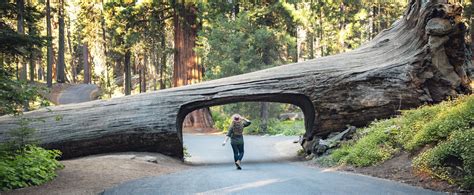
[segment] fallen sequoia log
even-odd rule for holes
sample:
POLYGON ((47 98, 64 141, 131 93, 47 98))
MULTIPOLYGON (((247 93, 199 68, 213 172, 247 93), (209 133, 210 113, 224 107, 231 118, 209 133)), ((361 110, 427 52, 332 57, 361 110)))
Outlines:
MULTIPOLYGON (((425 103, 435 103, 460 94, 471 93, 472 65, 468 59, 464 36, 467 27, 460 21, 462 8, 442 1, 412 0, 404 16, 391 27, 363 46, 350 52, 303 62, 281 66, 246 74, 205 82, 198 84, 112 99, 105 101, 101 100, 72 105, 56 106, 25 113, 22 117, 32 119, 29 125, 37 130, 36 138, 43 147, 61 149, 64 158, 68 158, 99 153, 123 151, 142 151, 159 152, 180 158, 184 157, 181 131, 184 118, 191 111, 209 106, 246 101, 269 101, 295 104, 301 108, 305 116, 306 131, 304 140, 312 140, 315 135, 319 136, 343 129, 347 125, 362 126, 377 118, 385 118, 396 114, 398 110, 416 107, 425 103)), ((0 142, 7 142, 10 138, 7 131, 18 127, 19 117, 3 116, 0 120, 0 142)))

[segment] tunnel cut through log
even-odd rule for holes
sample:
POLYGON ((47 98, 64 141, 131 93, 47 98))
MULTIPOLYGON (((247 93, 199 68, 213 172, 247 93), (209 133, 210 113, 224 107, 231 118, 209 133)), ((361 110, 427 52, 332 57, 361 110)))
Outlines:
POLYGON ((314 123, 315 115, 315 110, 313 105, 309 98, 304 95, 300 94, 286 94, 267 94, 251 95, 235 96, 229 97, 210 100, 197 101, 183 105, 179 110, 177 117, 177 129, 180 134, 179 136, 182 137, 183 122, 187 114, 191 113, 192 111, 207 107, 243 102, 266 102, 285 103, 292 104, 300 108, 304 115, 305 132, 305 136, 311 135, 312 129, 314 123))

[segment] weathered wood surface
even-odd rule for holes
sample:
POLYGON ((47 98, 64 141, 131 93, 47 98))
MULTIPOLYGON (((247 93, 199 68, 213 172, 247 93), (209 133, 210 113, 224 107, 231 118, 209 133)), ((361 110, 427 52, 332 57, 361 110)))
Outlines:
MULTIPOLYGON (((246 74, 192 85, 103 101, 102 100, 72 105, 57 106, 25 113, 23 117, 40 120, 29 125, 37 129, 37 138, 44 147, 62 149, 65 158, 115 151, 154 151, 177 157, 182 157, 182 138, 181 133, 182 123, 186 114, 196 109, 214 105, 245 101, 271 101, 295 104, 303 109, 305 116, 306 133, 304 139, 310 140, 316 135, 324 135, 334 131, 340 131, 347 125, 362 126, 376 118, 390 117, 400 109, 412 108, 428 102, 438 102, 448 97, 471 92, 470 84, 473 68, 466 53, 464 35, 466 27, 459 20, 462 8, 437 1, 412 0, 404 16, 389 29, 382 32, 372 41, 353 51, 299 63, 286 65, 246 74)), ((7 130, 17 127, 17 119, 9 116, 0 117, 0 143, 8 140, 7 130)))

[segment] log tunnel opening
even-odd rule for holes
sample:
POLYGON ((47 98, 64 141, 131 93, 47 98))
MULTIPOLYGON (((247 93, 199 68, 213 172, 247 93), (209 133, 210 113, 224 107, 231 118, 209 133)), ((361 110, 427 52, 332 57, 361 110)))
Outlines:
POLYGON ((196 101, 188 103, 180 107, 177 117, 176 123, 178 136, 183 146, 183 123, 186 116, 193 111, 203 108, 243 102, 267 102, 282 103, 291 104, 296 106, 300 108, 303 113, 304 117, 304 121, 305 131, 304 137, 309 137, 313 132, 313 126, 315 118, 315 110, 313 104, 310 99, 306 96, 302 94, 277 93, 275 94, 268 94, 248 95, 234 96, 215 98, 211 98, 204 100, 196 101))

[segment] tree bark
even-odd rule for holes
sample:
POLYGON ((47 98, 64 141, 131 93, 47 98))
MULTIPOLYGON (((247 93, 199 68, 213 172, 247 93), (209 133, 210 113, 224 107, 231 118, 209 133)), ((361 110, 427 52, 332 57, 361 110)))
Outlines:
POLYGON ((29 72, 30 82, 34 82, 35 78, 35 71, 36 67, 35 62, 35 52, 33 51, 31 51, 29 55, 29 72))
MULTIPOLYGON (((400 109, 414 108, 427 103, 435 103, 462 94, 472 93, 471 85, 466 84, 472 82, 474 66, 469 61, 467 48, 459 46, 465 44, 466 27, 459 21, 450 18, 461 16, 461 9, 454 5, 432 1, 412 0, 404 16, 390 28, 382 32, 372 40, 354 51, 303 62, 281 66, 241 75, 137 95, 83 103, 49 107, 30 112, 25 112, 21 117, 30 119, 30 126, 36 128, 36 137, 40 145, 49 148, 60 149, 63 153, 63 158, 67 158, 107 152, 134 151, 152 151, 183 158, 182 131, 184 118, 192 111, 210 106, 247 101, 260 101, 289 103, 300 107, 304 114, 306 132, 303 138, 303 143, 316 137, 343 130, 347 124, 358 127, 366 125, 375 119, 387 118, 399 113, 400 109)), ((8 130, 18 128, 20 119, 13 116, 1 116, 0 121, 0 144, 10 140, 8 130)))
MULTIPOLYGON (((31 48, 30 46, 29 59, 29 72, 30 82, 34 82, 35 78, 35 72, 36 66, 35 61, 36 55, 36 51, 33 45, 31 48)), ((28 32, 30 36, 34 36, 37 34, 35 29, 34 28, 34 23, 31 21, 29 21, 28 24, 28 32)), ((33 6, 31 0, 29 0, 28 3, 28 4, 31 8, 33 6)))
POLYGON ((46 80, 44 76, 44 69, 42 65, 41 60, 39 60, 39 64, 38 62, 39 66, 37 72, 38 80, 43 81, 45 81, 46 80))
POLYGON ((48 37, 47 44, 47 79, 46 77, 47 82, 47 86, 51 88, 52 86, 52 75, 53 69, 52 71, 53 57, 52 38, 51 18, 50 0, 46 0, 46 17, 47 35, 47 39, 48 37))
POLYGON ((35 65, 36 58, 35 60, 36 56, 36 53, 34 49, 35 48, 31 48, 31 50, 29 54, 29 72, 30 82, 33 83, 35 79, 35 74, 36 64, 35 65))
POLYGON ((71 57, 70 64, 71 64, 72 80, 73 83, 76 83, 77 77, 77 69, 74 62, 74 53, 71 41, 71 35, 70 31, 71 27, 71 22, 69 17, 68 23, 67 34, 67 39, 69 52, 71 57))
POLYGON ((82 47, 83 64, 84 74, 84 81, 82 81, 86 84, 90 84, 91 82, 91 74, 89 62, 89 55, 88 46, 87 44, 83 44, 82 47))
POLYGON ((143 65, 141 69, 142 73, 142 78, 141 89, 141 93, 145 93, 146 91, 146 86, 147 88, 146 84, 147 74, 148 59, 146 54, 144 54, 143 63, 143 65))
POLYGON ((310 50, 309 53, 310 51, 309 59, 313 59, 315 58, 314 53, 314 34, 315 33, 311 32, 309 34, 309 46, 310 50))
POLYGON ((319 25, 319 29, 318 27, 319 33, 319 43, 321 55, 322 56, 320 57, 325 56, 324 43, 323 44, 324 39, 324 35, 323 19, 324 14, 323 13, 323 7, 322 3, 318 0, 319 6, 319 19, 318 17, 319 25))
POLYGON ((157 57, 156 44, 154 40, 152 42, 152 48, 150 52, 152 66, 154 70, 152 74, 153 78, 153 91, 156 91, 157 89, 157 85, 158 85, 157 81, 157 77, 159 74, 159 63, 157 61, 157 57))
MULTIPOLYGON (((104 7, 104 0, 102 0, 101 3, 102 8, 101 11, 101 23, 102 37, 103 45, 104 57, 105 67, 106 87, 109 88, 111 87, 111 81, 110 83, 111 76, 110 78, 109 72, 111 68, 107 59, 107 44, 106 33, 105 18, 105 14, 103 13, 104 7)), ((110 98, 112 94, 109 94, 109 96, 110 98)))
POLYGON ((65 52, 65 45, 64 24, 64 0, 59 0, 59 26, 58 31, 59 29, 58 36, 58 51, 57 76, 56 81, 59 83, 64 83, 65 81, 65 56, 64 58, 65 52))
MULTIPOLYGON (((18 34, 23 35, 25 35, 24 26, 24 15, 25 11, 24 6, 25 8, 25 4, 24 0, 18 0, 16 1, 17 11, 17 30, 18 34)), ((20 57, 18 61, 19 70, 19 79, 22 81, 27 81, 27 71, 26 58, 20 57)))
MULTIPOLYGON (((196 21, 197 17, 197 8, 193 5, 188 5, 178 4, 175 9, 174 19, 175 47, 173 81, 175 87, 198 83, 200 80, 202 74, 202 70, 197 62, 197 56, 194 50, 197 33, 197 27, 198 25, 196 21)), ((184 123, 185 128, 212 128, 213 124, 211 115, 208 109, 202 109, 189 114, 184 123)))
POLYGON ((263 133, 267 133, 268 131, 267 127, 268 127, 269 108, 269 103, 267 102, 261 102, 260 105, 261 105, 260 112, 260 117, 261 121, 260 128, 263 133))
POLYGON ((160 89, 166 89, 166 84, 165 80, 164 75, 166 71, 167 54, 166 51, 166 40, 165 33, 162 34, 161 45, 161 52, 160 61, 161 59, 160 66, 160 85, 160 89))
POLYGON ((131 53, 130 49, 127 48, 124 59, 124 80, 124 90, 125 95, 130 95, 131 93, 131 66, 130 68, 131 62, 131 53))
MULTIPOLYGON (((24 8, 25 4, 24 0, 17 0, 17 12, 18 10, 17 17, 17 28, 18 34, 23 35, 25 35, 24 26, 24 18, 25 10, 24 8)), ((18 57, 17 72, 19 71, 19 80, 22 81, 27 82, 27 67, 26 58, 22 56, 18 57)), ((26 100, 23 103, 23 108, 24 112, 29 110, 29 102, 30 101, 26 100)))

